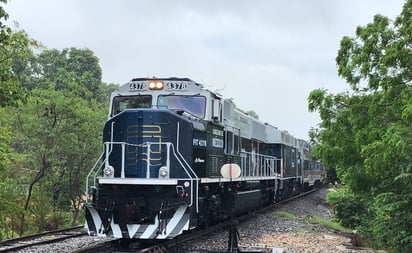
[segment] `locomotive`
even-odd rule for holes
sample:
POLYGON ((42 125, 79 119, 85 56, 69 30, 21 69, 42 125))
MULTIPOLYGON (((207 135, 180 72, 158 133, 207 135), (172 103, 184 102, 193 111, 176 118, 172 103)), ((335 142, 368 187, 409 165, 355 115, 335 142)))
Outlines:
POLYGON ((186 78, 135 78, 118 88, 111 96, 109 114, 103 130, 103 152, 87 176, 86 184, 85 225, 90 235, 105 236, 128 239, 171 239, 187 231, 224 220, 233 215, 249 212, 297 194, 312 187, 320 185, 323 179, 322 165, 312 159, 310 145, 305 141, 294 137, 289 133, 271 125, 260 121, 237 108, 231 100, 207 89, 201 84, 186 78), (223 168, 240 168, 238 177, 222 177, 223 168))

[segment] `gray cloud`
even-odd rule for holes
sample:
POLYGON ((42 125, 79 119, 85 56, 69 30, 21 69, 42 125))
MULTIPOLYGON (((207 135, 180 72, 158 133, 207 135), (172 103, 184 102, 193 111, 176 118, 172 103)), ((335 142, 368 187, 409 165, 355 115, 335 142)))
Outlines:
POLYGON ((17 20, 22 28, 33 38, 44 43, 47 47, 60 49, 70 47, 91 48, 100 59, 104 82, 124 83, 137 76, 173 76, 188 77, 205 84, 211 90, 222 89, 221 93, 226 97, 233 97, 238 106, 245 110, 255 110, 262 120, 287 130, 299 138, 307 138, 307 131, 319 122, 318 115, 307 113, 307 98, 311 90, 322 87, 334 92, 343 91, 348 87, 337 77, 335 59, 340 39, 346 35, 353 36, 356 26, 368 24, 378 12, 393 19, 400 13, 404 0, 315 0, 311 1, 233 0, 222 1, 218 0, 199 1, 185 0, 175 1, 161 0, 121 1, 97 0, 38 0, 34 1, 12 0, 5 6, 11 20, 17 20))

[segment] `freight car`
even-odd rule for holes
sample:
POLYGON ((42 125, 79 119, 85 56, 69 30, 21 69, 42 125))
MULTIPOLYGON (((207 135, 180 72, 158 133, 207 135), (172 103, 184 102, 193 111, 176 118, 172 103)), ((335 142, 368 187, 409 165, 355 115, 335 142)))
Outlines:
POLYGON ((121 86, 111 96, 109 115, 103 131, 103 150, 102 154, 88 175, 86 186, 87 202, 85 206, 86 227, 91 235, 143 239, 171 239, 189 230, 208 225, 227 219, 230 213, 238 214, 251 211, 296 194, 321 183, 321 170, 315 170, 307 142, 295 138, 286 131, 282 131, 271 125, 260 121, 239 110, 231 101, 207 89, 201 84, 186 78, 136 78, 121 86), (236 178, 224 178, 221 174, 222 168, 240 166, 240 176, 236 178))

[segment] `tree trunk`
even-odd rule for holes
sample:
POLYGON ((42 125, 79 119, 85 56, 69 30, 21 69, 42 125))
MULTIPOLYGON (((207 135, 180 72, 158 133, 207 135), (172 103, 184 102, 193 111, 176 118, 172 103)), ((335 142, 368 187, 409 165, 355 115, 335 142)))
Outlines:
POLYGON ((24 234, 25 228, 25 215, 29 207, 29 205, 33 191, 34 186, 45 174, 46 169, 50 166, 50 164, 47 160, 44 154, 41 158, 42 164, 42 165, 40 169, 31 183, 30 183, 27 197, 25 203, 22 215, 20 220, 19 233, 20 237, 24 234))
POLYGON ((34 181, 30 183, 27 197, 25 203, 22 215, 20 221, 19 231, 19 235, 22 236, 25 230, 24 228, 25 222, 25 214, 28 208, 31 198, 34 184, 38 181, 36 176, 35 180, 34 181))
POLYGON ((75 226, 80 213, 80 211, 82 208, 82 200, 81 196, 76 196, 72 198, 71 197, 73 211, 72 226, 75 226))

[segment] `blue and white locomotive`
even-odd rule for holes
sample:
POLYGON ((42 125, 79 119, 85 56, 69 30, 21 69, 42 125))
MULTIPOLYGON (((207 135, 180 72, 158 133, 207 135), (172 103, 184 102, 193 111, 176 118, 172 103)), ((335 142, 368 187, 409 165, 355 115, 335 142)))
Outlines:
POLYGON ((237 109, 231 101, 223 99, 220 95, 205 89, 202 85, 187 78, 136 78, 118 88, 111 96, 109 115, 103 131, 103 153, 89 174, 87 180, 86 226, 90 235, 143 239, 170 239, 196 227, 208 225, 226 219, 230 212, 238 213, 247 212, 291 196, 321 182, 322 178, 321 168, 315 169, 307 142, 296 139, 286 131, 282 131, 273 126, 261 122, 237 109), (240 166, 240 176, 236 178, 224 178, 221 174, 222 166, 240 166), (232 197, 235 190, 236 202, 232 197))

